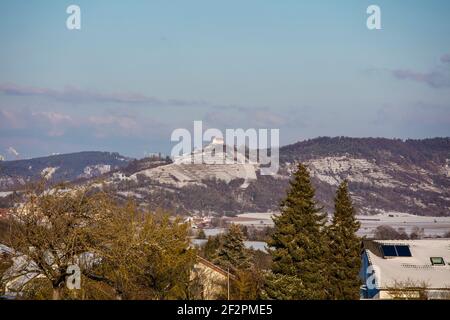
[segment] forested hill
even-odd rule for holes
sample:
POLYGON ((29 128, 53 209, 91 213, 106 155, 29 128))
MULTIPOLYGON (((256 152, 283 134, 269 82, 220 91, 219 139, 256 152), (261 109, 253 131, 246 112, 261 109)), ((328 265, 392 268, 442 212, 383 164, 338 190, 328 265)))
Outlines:
POLYGON ((231 181, 225 181, 220 177, 232 175, 232 167, 228 173, 225 165, 222 169, 205 165, 179 167, 174 165, 134 172, 133 179, 120 177, 112 182, 121 195, 135 197, 140 202, 155 208, 159 206, 181 213, 189 213, 194 211, 215 212, 220 214, 238 212, 260 212, 277 210, 280 201, 285 195, 289 180, 297 162, 304 162, 309 168, 316 191, 317 198, 330 213, 333 209, 333 198, 337 185, 344 179, 348 180, 353 199, 360 214, 371 214, 387 211, 393 211, 432 216, 450 215, 450 138, 442 138, 419 140, 403 140, 376 138, 351 138, 341 137, 333 138, 321 137, 282 147, 280 151, 280 167, 279 174, 275 176, 262 176, 257 173, 257 179, 251 180, 246 188, 242 189, 242 181, 237 177, 231 181), (180 185, 175 177, 180 176, 184 177, 188 175, 190 179, 188 183, 180 185), (211 180, 205 181, 204 176, 212 176, 211 180), (159 178, 163 172, 165 179, 159 178))
POLYGON ((419 140, 407 140, 376 138, 353 138, 341 137, 333 138, 323 137, 315 139, 304 141, 281 148, 280 152, 281 162, 288 168, 292 168, 292 163, 299 161, 306 163, 310 169, 315 181, 319 196, 327 205, 331 205, 332 191, 342 179, 348 179, 355 201, 364 213, 372 213, 381 210, 407 212, 422 215, 450 215, 450 138, 438 138, 419 140))
POLYGON ((450 216, 450 138, 439 138, 419 140, 405 140, 378 138, 321 137, 285 146, 280 149, 280 170, 276 176, 260 176, 258 165, 239 165, 223 166, 175 164, 168 159, 152 158, 133 161, 116 153, 86 152, 20 161, 0 162, 0 191, 14 190, 13 185, 44 177, 53 181, 87 179, 103 176, 108 182, 108 186, 122 199, 133 198, 142 205, 155 209, 161 207, 177 213, 187 214, 198 212, 223 214, 243 212, 264 212, 277 210, 280 200, 284 197, 297 162, 303 162, 309 168, 316 191, 317 198, 330 213, 333 209, 333 197, 338 184, 344 179, 349 180, 349 189, 360 214, 372 214, 392 211, 431 216, 450 216))
POLYGON ((45 178, 54 182, 71 181, 82 178, 92 178, 108 172, 117 169, 127 166, 131 159, 122 156, 118 153, 102 152, 93 152, 84 152, 56 155, 49 156, 24 160, 6 161, 0 161, 0 191, 5 190, 10 190, 31 181, 36 181, 42 178, 45 178))
POLYGON ((282 147, 280 151, 280 160, 283 162, 291 162, 295 160, 305 161, 318 157, 322 157, 344 155, 351 155, 354 157, 361 157, 369 159, 373 159, 379 162, 392 160, 394 161, 426 164, 432 161, 439 163, 445 163, 447 159, 450 159, 450 138, 438 138, 418 140, 408 140, 377 138, 319 137, 319 138, 303 141, 282 147))

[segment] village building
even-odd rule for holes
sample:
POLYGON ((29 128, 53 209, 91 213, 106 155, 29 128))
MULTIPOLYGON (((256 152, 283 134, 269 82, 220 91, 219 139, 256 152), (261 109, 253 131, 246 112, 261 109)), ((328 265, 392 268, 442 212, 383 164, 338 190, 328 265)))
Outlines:
POLYGON ((197 279, 201 288, 201 298, 204 300, 214 300, 219 298, 223 298, 225 294, 225 298, 231 281, 235 280, 235 276, 231 274, 227 271, 214 264, 207 260, 197 255, 197 262, 194 267, 191 273, 191 279, 197 279))
POLYGON ((366 299, 450 299, 450 239, 426 239, 422 240, 363 240, 361 254, 362 266, 360 273, 363 283, 361 290, 361 298, 366 299))
POLYGON ((0 209, 0 219, 5 219, 9 216, 10 212, 9 214, 9 209, 1 208, 0 209))

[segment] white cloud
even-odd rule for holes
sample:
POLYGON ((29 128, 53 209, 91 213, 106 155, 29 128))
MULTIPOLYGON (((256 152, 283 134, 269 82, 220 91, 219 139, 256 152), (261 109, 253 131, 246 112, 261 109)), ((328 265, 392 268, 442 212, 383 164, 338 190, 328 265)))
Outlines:
POLYGON ((54 112, 32 112, 32 116, 37 117, 41 117, 45 119, 49 122, 54 125, 60 124, 66 122, 72 122, 72 120, 71 116, 65 114, 54 112))
POLYGON ((16 151, 13 147, 9 147, 7 150, 8 153, 16 157, 18 157, 20 155, 17 150, 16 151))
POLYGON ((135 104, 146 104, 154 106, 185 106, 206 105, 204 101, 197 100, 175 99, 162 99, 148 96, 143 94, 130 92, 119 92, 107 93, 94 90, 81 89, 73 86, 66 86, 63 90, 41 87, 26 86, 13 83, 0 83, 0 93, 1 93, 11 96, 30 96, 45 97, 61 101, 77 103, 87 103, 91 102, 104 103, 135 104))

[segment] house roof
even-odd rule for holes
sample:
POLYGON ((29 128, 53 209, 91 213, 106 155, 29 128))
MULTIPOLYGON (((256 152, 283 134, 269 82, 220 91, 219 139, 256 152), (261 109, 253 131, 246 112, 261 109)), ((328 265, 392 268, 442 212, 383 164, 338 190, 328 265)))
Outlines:
POLYGON ((235 276, 209 261, 200 256, 197 255, 197 261, 207 267, 223 275, 224 276, 230 276, 230 278, 234 280, 235 278, 235 276))
POLYGON ((392 288, 397 283, 414 283, 420 286, 425 282, 428 289, 450 289, 450 239, 437 239, 429 240, 367 240, 363 241, 363 249, 367 254, 369 262, 374 268, 377 280, 377 287, 380 289, 392 288), (384 257, 383 253, 381 249, 381 245, 404 245, 409 246, 411 253, 411 257, 384 257), (430 257, 442 257, 446 264, 442 266, 432 265, 430 257))
POLYGON ((0 208, 0 219, 2 218, 6 218, 9 214, 9 209, 4 208, 0 208))
POLYGON ((5 245, 4 245, 0 243, 0 254, 11 254, 13 253, 13 249, 10 248, 5 245))

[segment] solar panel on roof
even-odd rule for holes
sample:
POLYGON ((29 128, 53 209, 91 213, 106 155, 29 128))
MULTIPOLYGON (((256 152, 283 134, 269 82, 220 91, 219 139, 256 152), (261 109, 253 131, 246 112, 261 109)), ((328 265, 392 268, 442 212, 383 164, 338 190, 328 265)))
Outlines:
POLYGON ((409 246, 405 245, 397 245, 395 246, 397 253, 397 255, 400 257, 411 257, 412 255, 409 246))
POLYGON ((397 251, 396 253, 395 246, 393 245, 382 245, 381 248, 384 256, 387 257, 396 257, 397 255, 397 251))

